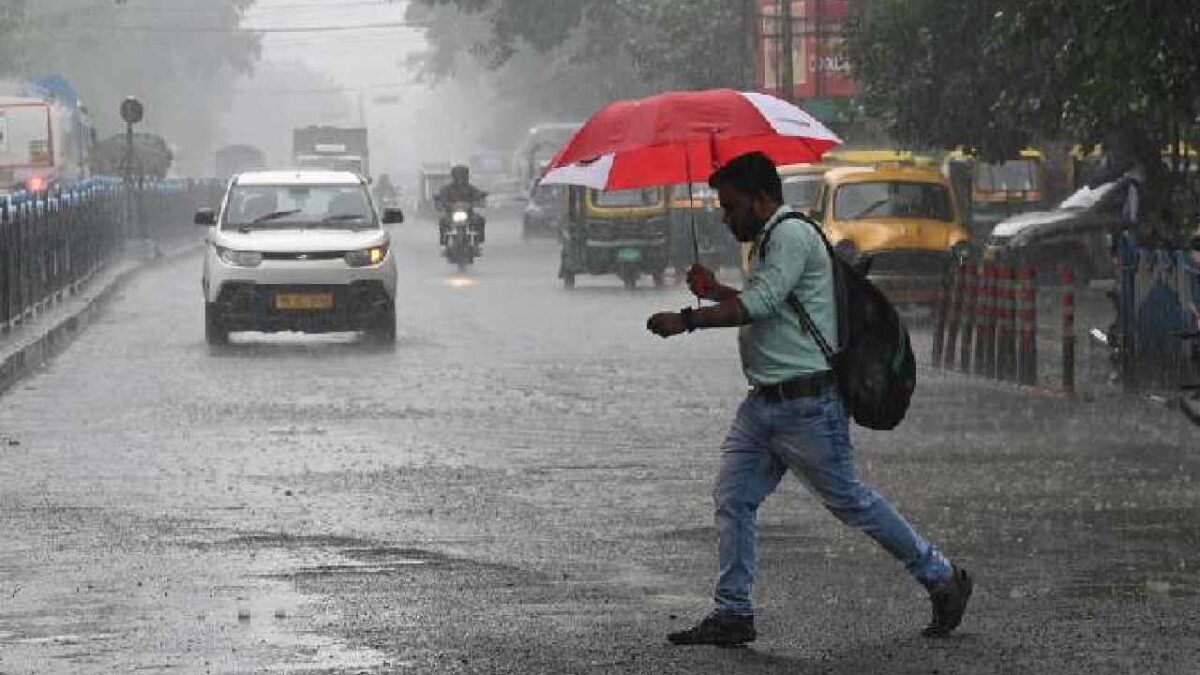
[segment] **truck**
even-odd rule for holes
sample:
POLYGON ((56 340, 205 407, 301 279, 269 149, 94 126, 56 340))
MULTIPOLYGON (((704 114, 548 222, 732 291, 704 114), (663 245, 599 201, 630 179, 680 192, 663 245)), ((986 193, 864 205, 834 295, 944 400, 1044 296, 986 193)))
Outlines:
POLYGON ((370 176, 368 137, 367 128, 358 128, 323 126, 309 126, 293 130, 293 162, 297 168, 319 168, 354 172, 365 178, 370 176))
POLYGON ((60 78, 43 78, 21 82, 0 82, 0 194, 22 191, 38 192, 86 178, 90 173, 90 157, 95 141, 94 127, 69 84, 60 78))

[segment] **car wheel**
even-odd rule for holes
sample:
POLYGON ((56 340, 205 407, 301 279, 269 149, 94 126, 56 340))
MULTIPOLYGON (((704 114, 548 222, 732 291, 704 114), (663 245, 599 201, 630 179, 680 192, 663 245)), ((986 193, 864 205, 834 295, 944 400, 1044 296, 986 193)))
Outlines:
POLYGON ((206 303, 205 310, 205 336, 207 344, 211 346, 223 346, 228 344, 229 333, 221 324, 219 314, 215 307, 212 303, 206 303))
POLYGON ((371 343, 382 346, 392 346, 395 344, 397 335, 397 324, 395 308, 394 304, 390 304, 387 310, 378 318, 375 326, 367 331, 367 337, 371 343))

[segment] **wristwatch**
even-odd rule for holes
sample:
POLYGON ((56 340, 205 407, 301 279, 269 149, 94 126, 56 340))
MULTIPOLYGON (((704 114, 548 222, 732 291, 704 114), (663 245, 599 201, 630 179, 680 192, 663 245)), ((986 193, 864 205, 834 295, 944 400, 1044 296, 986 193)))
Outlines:
POLYGON ((680 312, 680 314, 687 332, 693 332, 697 327, 694 320, 694 310, 691 306, 683 308, 680 312))

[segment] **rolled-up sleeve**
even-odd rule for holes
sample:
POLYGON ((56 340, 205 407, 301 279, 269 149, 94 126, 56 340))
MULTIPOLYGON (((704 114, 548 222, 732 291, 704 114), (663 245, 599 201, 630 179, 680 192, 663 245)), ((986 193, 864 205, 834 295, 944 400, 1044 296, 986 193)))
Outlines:
POLYGON ((809 226, 794 219, 778 224, 772 234, 763 260, 757 264, 746 282, 739 299, 753 321, 760 321, 776 314, 785 306, 788 294, 797 287, 810 253, 810 241, 802 236, 800 228, 809 226))

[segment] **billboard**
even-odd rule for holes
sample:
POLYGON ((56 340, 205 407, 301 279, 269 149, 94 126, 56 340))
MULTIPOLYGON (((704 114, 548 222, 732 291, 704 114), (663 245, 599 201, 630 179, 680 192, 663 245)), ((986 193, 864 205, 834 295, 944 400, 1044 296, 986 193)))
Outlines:
POLYGON ((781 91, 782 75, 781 63, 785 30, 781 4, 790 0, 760 0, 756 34, 758 85, 761 91, 794 100, 855 96, 859 91, 853 78, 844 40, 845 25, 851 14, 852 0, 791 0, 793 93, 789 98, 781 91))

